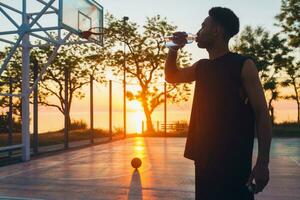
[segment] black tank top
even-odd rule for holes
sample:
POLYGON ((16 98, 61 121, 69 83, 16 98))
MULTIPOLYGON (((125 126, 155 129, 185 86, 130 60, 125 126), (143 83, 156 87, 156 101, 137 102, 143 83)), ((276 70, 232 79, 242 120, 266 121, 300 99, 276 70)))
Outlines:
POLYGON ((206 59, 202 59, 197 62, 196 73, 196 82, 190 122, 184 156, 208 166, 219 165, 232 168, 238 167, 243 168, 248 171, 251 170, 252 153, 255 127, 254 113, 243 87, 241 77, 241 72, 244 61, 250 58, 235 53, 229 52, 222 56, 212 60, 206 59))

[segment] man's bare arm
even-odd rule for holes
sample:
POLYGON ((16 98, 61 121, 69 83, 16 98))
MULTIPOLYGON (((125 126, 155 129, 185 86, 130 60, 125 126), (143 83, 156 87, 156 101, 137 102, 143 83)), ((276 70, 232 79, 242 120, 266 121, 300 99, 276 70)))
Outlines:
POLYGON ((255 180, 256 186, 255 193, 261 192, 269 182, 269 169, 268 169, 270 149, 272 134, 272 127, 270 118, 265 97, 262 86, 259 79, 258 74, 257 68, 252 60, 249 59, 245 61, 242 71, 242 80, 247 94, 250 102, 255 113, 257 131, 258 143, 258 154, 256 163, 254 167, 247 183, 248 184, 252 183, 253 178, 255 180))
POLYGON ((191 67, 183 68, 178 68, 176 64, 177 56, 177 51, 172 49, 170 49, 168 54, 167 57, 165 65, 165 80, 170 83, 185 83, 194 81, 196 78, 196 64, 192 65, 191 67))
POLYGON ((242 72, 242 76, 243 84, 247 93, 250 102, 255 113, 257 129, 258 133, 258 152, 257 163, 267 163, 268 165, 269 159, 269 154, 272 135, 272 128, 269 114, 265 97, 262 86, 259 79, 257 69, 253 61, 249 59, 249 60, 245 61, 242 72))

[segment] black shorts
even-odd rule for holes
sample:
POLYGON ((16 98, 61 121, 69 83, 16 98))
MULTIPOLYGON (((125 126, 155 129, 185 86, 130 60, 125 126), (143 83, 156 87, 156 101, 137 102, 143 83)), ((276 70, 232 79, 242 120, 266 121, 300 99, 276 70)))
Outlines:
POLYGON ((241 178, 241 174, 238 172, 230 172, 226 173, 226 171, 222 170, 217 170, 223 167, 218 167, 206 169, 195 163, 195 178, 196 200, 254 200, 254 194, 249 191, 246 185, 247 180, 245 178, 241 178))

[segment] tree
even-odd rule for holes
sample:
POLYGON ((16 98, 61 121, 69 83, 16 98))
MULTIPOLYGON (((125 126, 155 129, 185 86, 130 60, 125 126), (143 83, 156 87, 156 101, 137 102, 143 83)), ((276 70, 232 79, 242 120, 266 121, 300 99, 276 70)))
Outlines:
MULTIPOLYGON (((17 100, 12 97, 4 96, 0 96, 0 109, 1 107, 0 114, 0 133, 7 132, 9 131, 9 123, 12 127, 12 131, 13 131, 17 132, 21 130, 21 125, 20 114, 19 116, 21 107, 20 103, 20 99, 17 99, 17 100), (10 116, 10 103, 12 103, 12 112, 11 114, 15 114, 15 118, 14 116, 10 116)), ((14 83, 11 78, 4 77, 5 80, 0 79, 0 93, 10 93, 14 83)))
POLYGON ((278 23, 276 25, 281 28, 281 33, 282 37, 287 38, 289 46, 293 48, 293 51, 288 58, 285 63, 286 65, 283 71, 289 76, 282 82, 282 86, 290 86, 293 88, 294 94, 284 96, 285 99, 291 99, 296 101, 297 105, 297 121, 300 127, 300 62, 298 57, 300 49, 300 0, 282 0, 282 4, 281 6, 280 13, 275 17, 278 23))
POLYGON ((282 31, 282 33, 287 34, 288 40, 289 38, 289 43, 292 47, 299 48, 300 46, 300 1, 298 0, 282 0, 281 3, 282 1, 280 12, 275 18, 280 23, 275 25, 281 27, 282 31))
MULTIPOLYGON (((65 109, 64 84, 66 71, 70 71, 69 88, 69 95, 68 104, 70 109, 74 98, 82 98, 86 95, 80 91, 83 86, 90 83, 90 75, 94 76, 96 80, 100 81, 104 79, 99 66, 100 60, 96 65, 90 60, 84 58, 88 56, 93 52, 98 52, 102 50, 92 45, 73 45, 71 46, 61 46, 55 59, 49 67, 39 83, 39 92, 38 96, 40 105, 55 107, 64 115, 65 109), (56 97, 59 103, 49 102, 48 100, 50 96, 56 97)), ((21 49, 18 49, 13 56, 8 65, 4 73, 4 76, 1 77, 1 81, 8 83, 8 78, 12 76, 13 82, 14 93, 21 93, 21 78, 22 54, 21 49)), ((39 70, 41 72, 42 64, 46 63, 53 50, 53 47, 45 47, 41 48, 32 48, 30 56, 30 60, 37 60, 39 63, 39 70)), ((21 113, 21 101, 19 99, 14 101, 14 113, 20 117, 21 113)), ((33 84, 33 65, 31 61, 30 66, 30 73, 31 87, 33 84)), ((0 102, 2 106, 8 106, 4 97, 1 97, 0 102)), ((7 86, 0 88, 0 90, 8 92, 7 86)), ((69 124, 71 122, 70 113, 68 113, 69 124)), ((7 47, 3 53, 4 54, 10 50, 7 47)))
MULTIPOLYGON (((9 86, 10 78, 12 81, 12 93, 17 94, 21 94, 21 80, 22 74, 21 70, 22 64, 22 55, 21 48, 18 48, 17 50, 12 57, 6 68, 6 69, 1 76, 0 79, 1 84, 0 89, 1 93, 9 93, 9 86)), ((16 118, 16 120, 20 122, 21 120, 21 98, 14 97, 13 100, 13 113, 16 118)), ((8 97, 4 96, 0 96, 0 106, 6 108, 9 106, 8 97)), ((3 55, 2 59, 6 58, 5 57, 4 55, 7 55, 11 48, 12 47, 5 47, 3 52, 0 53, 1 54, 3 55)), ((31 72, 29 77, 33 78, 33 74, 31 72)))
POLYGON ((0 60, 2 60, 5 56, 4 52, 1 52, 0 50, 0 60))
POLYGON ((250 56, 255 59, 257 68, 258 68, 260 80, 265 91, 270 93, 270 97, 268 101, 268 107, 273 125, 275 120, 273 101, 279 98, 279 89, 278 91, 279 82, 278 77, 280 69, 283 67, 283 63, 287 55, 290 51, 285 45, 285 39, 281 39, 278 34, 272 35, 261 27, 254 28, 247 26, 239 35, 234 44, 233 47, 234 50, 245 55, 250 56))
POLYGON ((300 80, 300 72, 299 65, 300 67, 300 62, 295 63, 294 61, 294 57, 293 56, 289 56, 286 60, 286 64, 284 70, 288 77, 280 83, 284 87, 292 87, 293 89, 294 94, 283 96, 284 99, 288 99, 295 100, 297 104, 297 122, 299 126, 300 124, 300 80))
MULTIPOLYGON (((117 19, 111 15, 107 15, 106 43, 111 46, 115 46, 108 53, 107 61, 109 66, 114 66, 115 72, 117 74, 122 74, 124 67, 124 59, 126 59, 126 72, 129 78, 133 79, 139 85, 139 90, 135 92, 130 91, 126 94, 129 100, 137 100, 141 102, 146 119, 148 132, 152 132, 153 128, 151 115, 158 106, 164 102, 164 92, 158 87, 163 85, 164 68, 164 64, 167 53, 167 49, 164 45, 164 36, 171 34, 176 30, 176 27, 168 23, 166 18, 161 18, 159 15, 151 18, 147 18, 146 22, 142 29, 135 23, 130 22, 126 23, 117 19), (128 50, 126 53, 122 50, 115 48, 125 43, 128 50)), ((167 99, 174 103, 185 101, 187 101, 190 94, 190 84, 186 83, 187 84, 168 84, 167 89, 167 99)), ((189 54, 185 51, 182 50, 177 62, 184 67, 188 65, 191 59, 189 54)))
MULTIPOLYGON (((93 65, 91 61, 85 58, 89 56, 92 52, 97 51, 101 51, 93 45, 73 45, 69 46, 61 46, 57 55, 52 63, 48 68, 40 83, 39 99, 39 103, 42 105, 54 107, 57 108, 63 115, 65 112, 65 97, 64 93, 65 89, 65 79, 67 75, 69 81, 68 86, 68 109, 69 113, 68 114, 69 124, 71 124, 70 111, 72 104, 74 98, 82 99, 85 95, 81 90, 83 86, 90 83, 90 76, 97 77, 95 78, 99 81, 103 80, 103 74, 100 70, 99 63, 97 65, 93 65), (47 99, 51 96, 56 97, 59 103, 49 102, 47 99)), ((52 52, 54 47, 46 47, 44 48, 40 48, 32 52, 32 55, 38 60, 44 63, 52 52)))

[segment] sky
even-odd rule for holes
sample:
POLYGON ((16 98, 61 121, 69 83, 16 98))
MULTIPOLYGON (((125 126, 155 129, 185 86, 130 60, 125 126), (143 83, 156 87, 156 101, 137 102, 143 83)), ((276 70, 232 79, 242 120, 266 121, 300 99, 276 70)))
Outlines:
MULTIPOLYGON (((168 21, 177 26, 179 31, 185 31, 191 33, 196 33, 200 27, 202 22, 208 15, 208 10, 215 6, 227 7, 233 10, 240 19, 241 31, 246 25, 257 26, 262 26, 271 32, 275 32, 279 30, 274 24, 275 23, 274 16, 279 13, 280 9, 281 0, 254 0, 250 1, 240 0, 179 0, 128 0, 124 1, 120 0, 97 0, 104 8, 105 13, 108 12, 121 20, 124 16, 128 16, 130 21, 135 22, 141 26, 143 25, 147 17, 151 17, 159 14, 159 15, 168 19, 168 21)), ((278 115, 282 117, 281 121, 292 120, 295 114, 295 102, 280 101, 276 103, 275 107, 278 111, 278 115)), ((103 110, 107 109, 108 105, 107 89, 100 86, 96 86, 96 91, 95 98, 99 109, 103 110), (98 98, 106 99, 104 103, 97 101, 98 98)), ((88 112, 89 108, 89 90, 87 86, 84 90, 87 95, 83 100, 74 100, 72 111, 74 113, 81 113, 88 112)), ((193 63, 199 59, 208 57, 207 51, 198 49, 195 44, 190 44, 185 47, 192 55, 193 63)), ((174 106, 170 105, 167 109, 180 111, 184 112, 185 119, 189 119, 192 99, 191 95, 189 102, 174 106)), ((137 103, 131 102, 129 108, 137 111, 137 116, 141 117, 142 110, 137 103)), ((3 19, 0 13, 0 32, 12 26, 3 19)), ((20 8, 20 4, 21 0, 0 0, 0 1, 20 8)), ((31 10, 39 11, 38 3, 34 0, 28 0, 31 10)), ((122 99, 121 93, 122 87, 116 86, 115 93, 117 99, 122 99)), ((114 109, 118 110, 122 110, 122 100, 115 103, 114 109)), ((57 19, 44 17, 44 23, 51 23, 57 19)), ((49 109, 41 108, 43 112, 44 110, 55 112, 55 109, 49 109)), ((4 43, 0 42, 0 50, 4 43)), ((157 116, 156 119, 162 118, 157 116)), ((78 119, 81 117, 78 114, 78 119)))
MULTIPOLYGON (((150 0, 128 0, 124 1, 118 0, 98 0, 99 3, 104 6, 105 11, 110 13, 121 19, 124 16, 128 16, 130 20, 142 25, 148 17, 154 16, 159 14, 163 17, 167 17, 168 20, 178 27, 178 30, 190 33, 196 33, 201 26, 201 24, 208 15, 209 9, 216 6, 226 7, 232 9, 240 19, 240 23, 241 31, 246 25, 257 26, 262 26, 271 32, 275 32, 279 30, 278 28, 274 26, 274 18, 280 11, 281 0, 219 0, 150 0)), ((188 45, 186 48, 193 54, 192 57, 194 62, 198 60, 199 58, 208 56, 205 50, 201 50, 197 49, 196 45, 188 45)))
MULTIPOLYGON (((186 1, 180 0, 175 1, 169 0, 128 0, 124 1, 118 0, 95 0, 104 7, 105 14, 108 12, 121 19, 125 16, 128 16, 131 21, 136 22, 140 25, 144 24, 146 17, 154 16, 159 14, 163 17, 167 17, 169 21, 178 27, 178 30, 185 31, 191 33, 196 33, 200 27, 202 22, 208 14, 208 10, 213 7, 216 6, 228 7, 234 11, 240 19, 241 29, 247 25, 262 26, 273 33, 279 29, 274 26, 274 16, 279 13, 281 0, 254 0, 250 1, 240 0, 190 0, 186 1)), ((206 51, 197 49, 196 45, 189 45, 185 48, 192 52, 193 61, 197 61, 201 57, 207 57, 206 51)), ((27 0, 29 8, 28 10, 37 12, 40 8, 36 0, 27 0)), ((13 5, 17 8, 21 9, 21 4, 22 0, 0 0, 2 2, 13 5)), ((6 20, 0 20, 0 31, 6 30, 9 27, 14 27, 10 24, 6 20)), ((48 23, 56 21, 55 17, 41 19, 48 23)), ((0 48, 3 46, 0 42, 0 48)), ((73 0, 66 0, 71 2, 73 0)))

